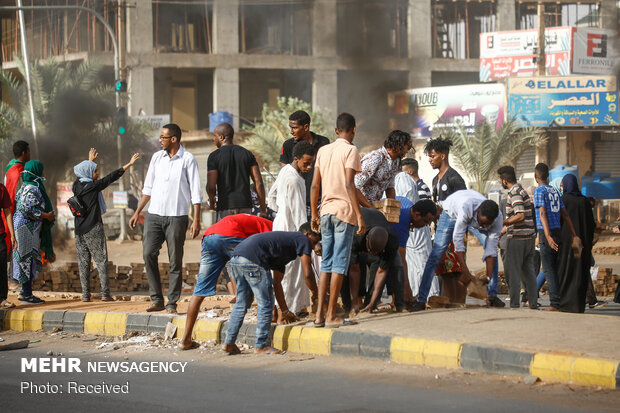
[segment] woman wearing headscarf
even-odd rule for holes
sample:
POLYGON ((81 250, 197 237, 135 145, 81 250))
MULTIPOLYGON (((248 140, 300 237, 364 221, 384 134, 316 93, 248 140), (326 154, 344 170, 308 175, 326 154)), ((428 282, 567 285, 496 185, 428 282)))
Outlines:
POLYGON ((559 264, 558 276, 560 295, 560 311, 580 313, 585 312, 586 295, 590 277, 590 268, 592 260, 592 250, 595 227, 595 222, 591 206, 587 198, 581 194, 576 177, 569 173, 562 180, 563 193, 562 198, 567 212, 577 235, 582 241, 583 250, 574 252, 572 246, 572 236, 566 225, 562 225, 562 233, 558 260, 559 264))
POLYGON ((40 161, 27 161, 22 174, 23 184, 15 198, 16 209, 13 219, 16 239, 18 247, 13 253, 13 276, 22 286, 22 290, 18 298, 23 304, 40 304, 45 302, 39 298, 34 296, 32 292, 32 282, 42 267, 42 256, 48 261, 52 262, 55 258, 52 243, 51 230, 55 217, 51 202, 44 186, 43 165, 40 161))
POLYGON ((113 301, 109 289, 107 268, 108 267, 107 245, 103 225, 102 214, 106 212, 106 206, 101 191, 120 178, 139 158, 139 154, 134 154, 126 165, 112 172, 100 180, 98 167, 94 160, 99 156, 95 149, 91 147, 88 160, 83 161, 74 167, 74 172, 77 178, 73 185, 73 192, 85 209, 84 216, 75 216, 75 237, 80 278, 82 290, 82 301, 90 302, 90 271, 91 257, 95 261, 98 271, 101 287, 101 301, 113 301))

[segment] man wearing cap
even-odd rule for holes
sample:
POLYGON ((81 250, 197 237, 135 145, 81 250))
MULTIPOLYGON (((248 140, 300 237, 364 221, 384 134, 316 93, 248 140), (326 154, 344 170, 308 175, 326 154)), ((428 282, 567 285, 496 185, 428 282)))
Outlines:
POLYGON ((371 268, 371 275, 376 268, 376 275, 374 279, 374 290, 369 303, 362 311, 369 311, 374 310, 387 281, 395 295, 395 303, 397 310, 402 310, 404 306, 404 268, 398 250, 399 244, 398 235, 382 213, 374 208, 362 208, 361 213, 367 228, 366 232, 360 236, 356 234, 353 238, 349 271, 350 290, 353 311, 358 312, 361 306, 358 296, 360 277, 360 254, 369 254, 368 263, 371 268))

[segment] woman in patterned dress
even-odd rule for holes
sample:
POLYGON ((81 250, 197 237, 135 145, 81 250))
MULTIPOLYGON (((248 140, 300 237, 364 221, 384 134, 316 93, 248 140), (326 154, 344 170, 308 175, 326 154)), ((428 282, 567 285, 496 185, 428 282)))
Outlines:
POLYGON ((21 293, 18 298, 24 304, 41 304, 45 302, 32 294, 32 283, 42 267, 42 251, 51 262, 54 258, 53 249, 51 243, 51 229, 55 216, 51 202, 44 187, 43 166, 41 162, 31 160, 26 163, 22 174, 23 184, 15 197, 16 209, 13 219, 18 248, 13 253, 13 276, 22 286, 21 293))

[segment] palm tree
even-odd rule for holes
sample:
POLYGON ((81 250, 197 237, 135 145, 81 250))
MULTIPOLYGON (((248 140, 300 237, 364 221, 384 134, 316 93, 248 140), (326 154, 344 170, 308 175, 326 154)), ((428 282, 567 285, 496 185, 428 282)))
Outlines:
MULTIPOLYGON (((101 79, 101 67, 88 62, 61 65, 49 59, 46 63, 32 62, 30 71, 32 83, 33 100, 38 133, 39 160, 45 165, 46 185, 52 200, 56 198, 56 182, 74 179, 73 166, 78 162, 87 158, 89 148, 96 147, 100 155, 97 162, 104 165, 103 169, 109 171, 118 167, 117 138, 112 119, 115 112, 113 85, 106 85, 101 79)), ((23 60, 16 56, 18 76, 6 70, 0 70, 0 80, 8 96, 8 100, 0 102, 0 154, 4 164, 13 157, 11 147, 14 141, 20 139, 32 143, 30 110, 26 86, 22 80, 25 76, 23 60)), ((152 152, 155 146, 146 140, 152 133, 152 126, 146 122, 136 121, 129 118, 127 131, 123 136, 124 157, 129 159, 129 153, 140 152, 152 152)), ((133 185, 141 184, 134 179, 133 185)))
POLYGON ((327 135, 325 118, 325 114, 319 110, 313 111, 310 104, 297 98, 289 97, 277 97, 277 107, 273 108, 264 103, 261 116, 263 120, 246 129, 253 134, 242 143, 245 148, 253 152, 255 156, 259 158, 268 169, 277 168, 280 166, 279 157, 283 142, 290 137, 289 118, 290 114, 298 110, 305 110, 310 116, 312 121, 311 126, 312 131, 321 135, 327 135))
MULTIPOLYGON (((54 190, 54 183, 72 175, 72 166, 78 161, 86 158, 89 147, 96 147, 100 154, 100 162, 106 163, 106 169, 110 170, 117 165, 116 132, 111 121, 115 112, 113 87, 103 83, 101 77, 101 67, 88 62, 73 64, 61 65, 51 59, 44 63, 32 62, 30 71, 32 82, 33 100, 38 133, 39 157, 46 167, 45 173, 52 184, 50 189, 54 190)), ((11 159, 10 147, 13 141, 20 139, 32 142, 30 111, 26 86, 22 80, 25 76, 24 62, 16 56, 17 69, 21 78, 6 70, 0 70, 0 80, 8 96, 7 101, 0 102, 0 147, 3 159, 11 159)), ((129 120, 128 130, 123 136, 123 147, 127 153, 139 151, 149 145, 146 140, 153 128, 147 123, 129 120)))
POLYGON ((435 129, 435 133, 450 139, 454 145, 451 152, 460 164, 467 175, 473 183, 475 190, 482 193, 486 183, 496 172, 500 166, 512 162, 527 149, 537 145, 547 140, 543 130, 535 127, 520 128, 515 125, 514 119, 509 119, 496 129, 485 120, 477 123, 473 133, 468 133, 467 128, 460 123, 456 129, 448 128, 435 129))

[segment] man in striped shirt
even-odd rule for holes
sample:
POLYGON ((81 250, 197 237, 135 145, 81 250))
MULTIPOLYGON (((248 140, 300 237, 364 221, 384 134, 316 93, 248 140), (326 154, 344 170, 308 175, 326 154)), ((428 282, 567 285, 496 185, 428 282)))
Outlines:
POLYGON ((521 280, 525 284, 528 296, 528 302, 531 309, 537 309, 536 276, 533 263, 535 247, 536 228, 533 217, 532 201, 523 187, 517 182, 514 168, 510 166, 504 166, 498 169, 499 179, 504 189, 509 189, 506 207, 506 216, 503 230, 508 236, 504 262, 506 276, 509 281, 510 293, 510 308, 520 308, 520 290, 521 280))

